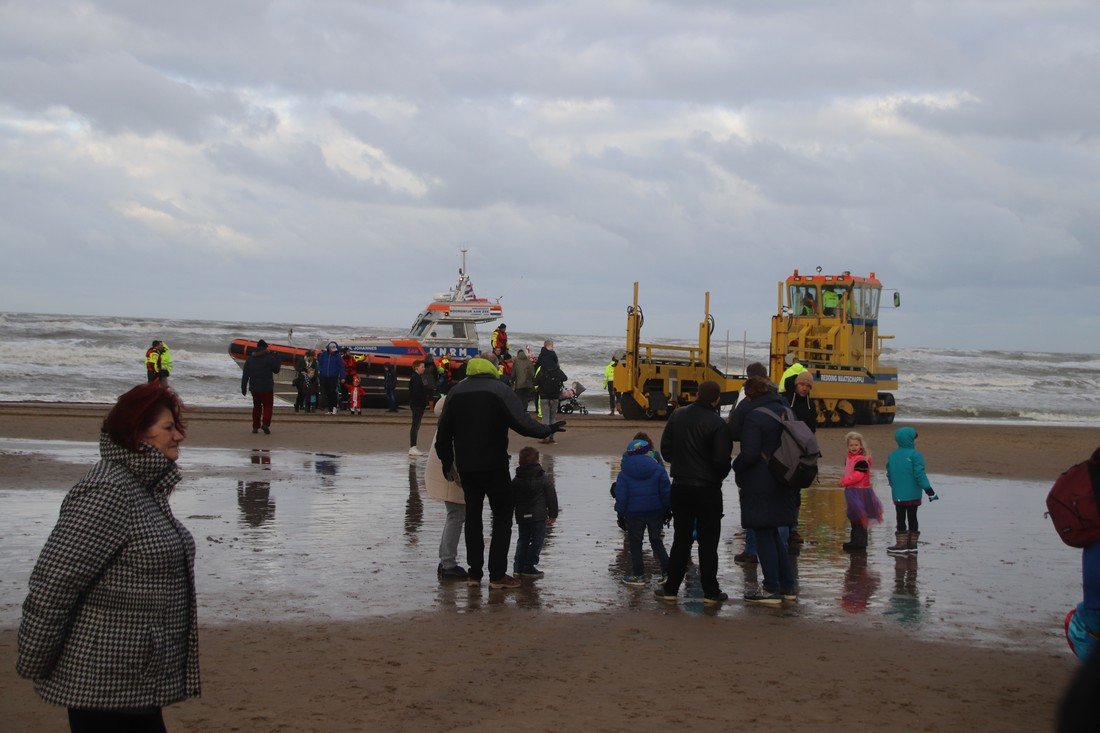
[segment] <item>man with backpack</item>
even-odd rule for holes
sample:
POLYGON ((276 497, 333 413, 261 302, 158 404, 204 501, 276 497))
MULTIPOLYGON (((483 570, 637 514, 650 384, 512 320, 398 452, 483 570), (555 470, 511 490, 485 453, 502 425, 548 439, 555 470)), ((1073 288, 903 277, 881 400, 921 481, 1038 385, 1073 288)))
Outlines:
POLYGON ((732 444, 726 424, 718 412, 721 393, 718 383, 708 380, 700 384, 695 403, 672 412, 662 436, 660 449, 665 459, 671 463, 671 505, 674 521, 674 535, 666 580, 654 592, 659 600, 675 602, 690 557, 694 531, 698 537, 700 582, 704 593, 704 604, 717 605, 729 597, 721 591, 717 580, 718 548, 723 511, 722 482, 729 473, 732 444))
POLYGON ((783 398, 770 388, 766 378, 754 376, 745 383, 745 393, 750 403, 741 431, 740 452, 732 464, 739 492, 742 526, 755 532, 758 557, 763 576, 763 588, 745 591, 745 602, 778 605, 784 600, 797 600, 797 591, 788 555, 780 537, 780 528, 789 526, 795 521, 798 491, 779 479, 769 463, 780 463, 776 456, 780 449, 783 435, 788 426, 784 426, 783 417, 795 421, 783 398))

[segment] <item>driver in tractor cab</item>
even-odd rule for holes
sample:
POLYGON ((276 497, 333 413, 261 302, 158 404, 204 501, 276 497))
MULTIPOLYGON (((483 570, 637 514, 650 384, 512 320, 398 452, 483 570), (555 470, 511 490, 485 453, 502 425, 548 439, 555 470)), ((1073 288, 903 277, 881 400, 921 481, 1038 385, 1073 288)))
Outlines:
POLYGON ((822 295, 823 315, 828 316, 835 316, 838 308, 840 297, 835 287, 830 286, 823 288, 822 295))
POLYGON ((812 316, 816 315, 816 302, 812 291, 807 291, 802 301, 802 304, 799 313, 800 316, 812 316))

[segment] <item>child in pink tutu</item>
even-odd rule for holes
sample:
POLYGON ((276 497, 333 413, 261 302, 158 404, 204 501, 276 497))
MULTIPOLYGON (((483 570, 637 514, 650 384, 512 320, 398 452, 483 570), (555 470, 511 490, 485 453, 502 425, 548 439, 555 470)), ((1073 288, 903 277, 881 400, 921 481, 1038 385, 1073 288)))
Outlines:
POLYGON ((862 435, 853 431, 846 434, 847 455, 844 474, 840 482, 845 489, 847 516, 851 524, 850 541, 843 544, 844 551, 853 553, 866 551, 868 539, 868 527, 871 522, 883 522, 883 508, 872 487, 871 478, 871 454, 862 435))

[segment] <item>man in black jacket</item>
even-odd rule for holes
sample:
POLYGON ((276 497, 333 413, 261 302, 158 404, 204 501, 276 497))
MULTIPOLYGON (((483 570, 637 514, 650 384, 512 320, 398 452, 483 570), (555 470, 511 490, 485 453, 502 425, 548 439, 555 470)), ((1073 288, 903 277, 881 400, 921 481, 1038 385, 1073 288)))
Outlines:
POLYGON ((690 557, 693 529, 698 534, 700 578, 706 604, 718 604, 729 597, 720 590, 717 579, 718 547, 723 510, 722 483, 730 470, 732 444, 726 424, 718 412, 721 393, 718 383, 708 380, 699 385, 696 401, 687 407, 675 410, 670 417, 662 435, 660 451, 671 464, 671 504, 674 520, 674 536, 666 581, 654 593, 659 600, 675 601, 690 557))
POLYGON ((514 588, 520 585, 519 581, 506 574, 510 543, 514 501, 509 474, 508 429, 529 437, 544 438, 564 429, 564 421, 545 426, 528 417, 515 393, 499 379, 496 366, 487 358, 480 356, 467 362, 465 379, 450 390, 438 420, 435 447, 442 464, 444 475, 453 480, 456 473, 460 478, 466 504, 465 536, 469 571, 468 585, 480 586, 484 566, 483 505, 487 496, 492 512, 492 528, 488 564, 490 588, 514 588))
POLYGON ((425 364, 422 360, 413 365, 413 373, 410 377, 409 384, 409 405, 412 416, 412 422, 410 430, 410 447, 408 452, 409 456, 417 457, 423 455, 417 446, 418 431, 429 400, 428 392, 424 382, 425 364))
POLYGON ((255 349, 248 357, 242 367, 241 391, 244 396, 250 390, 253 398, 252 432, 257 434, 261 427, 265 434, 270 434, 270 424, 272 419, 274 392, 274 375, 280 371, 281 365, 279 357, 269 351, 267 342, 260 338, 255 349))

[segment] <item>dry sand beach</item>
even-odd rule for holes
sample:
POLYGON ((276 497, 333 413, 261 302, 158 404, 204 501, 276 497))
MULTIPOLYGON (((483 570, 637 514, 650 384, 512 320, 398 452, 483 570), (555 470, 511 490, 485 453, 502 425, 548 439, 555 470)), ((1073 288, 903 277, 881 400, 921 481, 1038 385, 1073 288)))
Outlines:
MULTIPOLYGON (((1017 649, 912 636, 892 627, 857 627, 789 613, 689 614, 653 603, 615 612, 563 614, 529 609, 496 599, 482 589, 485 600, 457 612, 429 611, 324 623, 255 621, 215 625, 199 622, 204 695, 165 710, 170 730, 315 731, 354 730, 722 730, 752 726, 806 730, 1050 730, 1058 698, 1077 665, 1067 650, 1046 645, 1017 649)), ((928 423, 917 425, 930 469, 939 474, 1048 481, 1100 444, 1100 429, 928 423)), ((277 413, 271 436, 251 435, 244 410, 197 409, 189 413, 189 433, 180 467, 187 473, 186 446, 287 449, 355 454, 402 451, 407 445, 407 418, 372 411, 361 419, 277 413)), ((0 405, 0 437, 44 440, 93 441, 106 408, 101 405, 0 405)), ((0 628, 0 648, 7 661, 0 676, 0 716, 6 731, 64 730, 64 711, 38 701, 29 682, 15 677, 16 629, 0 628)), ((556 455, 617 455, 636 429, 659 436, 660 425, 589 416, 572 418, 560 443, 545 450, 556 455)), ((41 456, 0 454, 0 490, 69 486, 89 468, 41 456)), ((891 446, 893 426, 875 426, 862 430, 880 452, 891 446)), ((420 433, 425 448, 435 425, 430 416, 420 433)), ((828 450, 825 462, 835 467, 842 458, 837 450, 828 450)), ((1067 549, 1065 563, 1079 563, 1076 554, 1067 549)))

